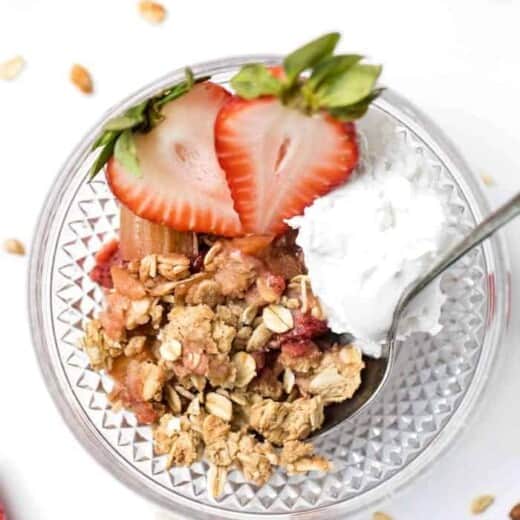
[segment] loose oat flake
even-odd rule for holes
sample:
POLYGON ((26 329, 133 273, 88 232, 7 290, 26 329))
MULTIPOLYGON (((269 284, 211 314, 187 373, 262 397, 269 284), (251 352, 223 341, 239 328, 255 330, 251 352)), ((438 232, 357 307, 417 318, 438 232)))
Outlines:
POLYGON ((293 317, 289 309, 277 304, 273 304, 264 308, 262 316, 266 327, 273 332, 278 333, 283 333, 288 331, 293 328, 294 324, 293 317))
POLYGON ((493 186, 495 184, 495 180, 494 179, 491 175, 487 174, 482 174, 481 177, 484 184, 489 187, 489 186, 493 186))
POLYGON ((283 379, 283 385, 284 391, 288 394, 291 392, 294 386, 295 382, 295 378, 294 374, 290 368, 286 368, 284 372, 283 379))
POLYGON ((207 393, 206 400, 206 408, 209 413, 227 422, 231 421, 232 415, 232 404, 230 400, 226 397, 215 392, 207 393))
POLYGON ((470 510, 472 514, 481 514, 490 507, 493 503, 495 499, 493 495, 484 494, 477 497, 472 501, 470 506, 470 510))
POLYGON ((212 496, 217 497, 221 495, 224 489, 225 482, 226 480, 227 470, 225 467, 217 466, 213 464, 210 464, 208 473, 207 477, 208 481, 208 487, 210 491, 212 496))
POLYGON ((91 75, 89 71, 83 66, 78 64, 74 64, 70 71, 70 81, 82 92, 86 94, 91 94, 93 91, 93 83, 91 75))
POLYGON ((9 81, 15 79, 20 74, 23 69, 25 65, 25 61, 23 57, 18 55, 0 64, 0 79, 9 81))
POLYGON ((256 375, 256 364, 254 358, 250 354, 241 351, 236 353, 233 358, 233 363, 236 368, 236 373, 235 386, 241 388, 247 386, 256 375))
POLYGON ((158 24, 163 22, 166 17, 166 11, 165 7, 161 4, 157 2, 142 0, 138 5, 139 11, 142 17, 148 21, 152 23, 158 24))
POLYGON ((511 520, 520 520, 520 503, 518 503, 512 508, 509 514, 511 520))
POLYGON ((372 520, 393 520, 391 516, 383 512, 375 512, 372 517, 372 520))
POLYGON ((17 239, 11 239, 4 240, 4 250, 10 254, 24 256, 26 251, 25 247, 21 241, 17 239))
POLYGON ((182 352, 182 345, 178 340, 174 339, 168 339, 161 344, 160 349, 159 348, 161 357, 167 361, 174 361, 179 358, 182 352))

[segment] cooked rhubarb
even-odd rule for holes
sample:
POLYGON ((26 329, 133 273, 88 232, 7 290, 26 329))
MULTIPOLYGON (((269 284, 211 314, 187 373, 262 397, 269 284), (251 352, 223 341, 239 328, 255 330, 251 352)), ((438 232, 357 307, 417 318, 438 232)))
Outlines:
POLYGON ((149 254, 156 254, 181 253, 194 258, 198 253, 198 244, 196 235, 192 232, 185 232, 177 231, 169 227, 146 220, 137 216, 124 206, 121 206, 120 221, 120 247, 123 260, 137 260, 149 254))

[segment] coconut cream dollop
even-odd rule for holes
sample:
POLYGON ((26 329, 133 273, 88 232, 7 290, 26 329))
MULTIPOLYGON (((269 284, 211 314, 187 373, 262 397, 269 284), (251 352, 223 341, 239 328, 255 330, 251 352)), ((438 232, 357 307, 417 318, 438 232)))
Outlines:
MULTIPOLYGON (((428 183, 417 181, 420 163, 411 152, 407 155, 375 158, 369 171, 361 171, 343 185, 315 201, 302 215, 288 220, 289 225, 298 230, 297 244, 302 248, 314 293, 319 297, 332 332, 353 334, 359 347, 368 355, 377 357, 391 323, 394 309, 403 290, 420 275, 428 269, 450 241, 445 212, 438 196, 428 183)), ((412 304, 403 319, 400 330, 403 335, 416 331, 436 333, 440 330, 439 317, 444 297, 436 280, 412 304)))

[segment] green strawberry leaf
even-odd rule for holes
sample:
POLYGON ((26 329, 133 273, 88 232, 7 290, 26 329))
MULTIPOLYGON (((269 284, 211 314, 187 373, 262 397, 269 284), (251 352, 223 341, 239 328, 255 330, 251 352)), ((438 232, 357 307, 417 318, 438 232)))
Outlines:
POLYGON ((105 125, 104 129, 108 131, 122 131, 127 129, 132 128, 139 124, 143 121, 142 117, 138 119, 126 115, 122 115, 114 118, 105 125))
POLYGON ((146 107, 146 101, 136 106, 129 109, 122 115, 114 118, 109 121, 104 127, 105 131, 122 131, 127 129, 136 127, 143 122, 145 118, 144 114, 146 107))
POLYGON ((118 132, 110 131, 103 131, 94 142, 92 146, 91 150, 94 150, 100 147, 103 147, 116 138, 119 134, 118 132))
POLYGON ((324 83, 316 91, 316 97, 321 108, 330 108, 341 107, 358 103, 368 96, 372 90, 383 68, 379 66, 361 64, 357 64, 352 66, 344 72, 331 80, 330 82, 324 83))
POLYGON ((103 147, 97 157, 90 169, 88 176, 90 180, 94 178, 113 154, 115 143, 119 135, 112 132, 106 132, 101 136, 105 137, 105 143, 98 145, 103 147))
POLYGON ((332 55, 340 37, 339 33, 329 33, 308 43, 287 56, 283 62, 285 74, 284 78, 277 78, 262 64, 246 64, 231 80, 231 84, 237 94, 246 100, 250 100, 266 95, 277 96, 283 105, 310 115, 322 110, 331 112, 334 108, 339 118, 347 121, 363 115, 368 108, 376 82, 382 70, 380 66, 361 64, 363 56, 355 54, 332 55), (301 77, 301 73, 310 70, 310 77, 301 77))
POLYGON ((134 138, 131 130, 128 129, 122 132, 115 143, 114 152, 114 157, 125 169, 125 170, 134 175, 139 177, 141 175, 134 138))
POLYGON ((159 108, 172 101, 180 97, 189 91, 187 83, 183 82, 165 91, 160 95, 152 99, 150 104, 155 106, 159 108))
POLYGON ((329 33, 306 44, 287 56, 284 60, 283 64, 287 78, 287 82, 289 86, 293 85, 299 77, 300 73, 315 66, 326 57, 332 54, 340 38, 340 33, 329 33))
POLYGON ((195 79, 192 71, 188 66, 185 70, 186 80, 167 89, 160 94, 154 97, 149 100, 150 104, 154 106, 154 108, 158 110, 166 104, 180 97, 190 91, 195 84, 209 80, 211 76, 206 76, 195 79))
POLYGON ((342 107, 331 108, 327 111, 335 118, 341 121, 350 122, 359 119, 366 114, 371 103, 381 94, 384 89, 380 88, 374 90, 367 96, 358 102, 353 104, 342 107))
POLYGON ((324 83, 329 81, 342 74, 364 58, 360 55, 337 55, 328 57, 321 61, 313 68, 311 76, 306 82, 306 87, 314 91, 324 83))
POLYGON ((242 67, 238 73, 231 79, 231 85, 238 95, 243 98, 249 100, 265 95, 280 95, 282 88, 282 82, 277 78, 275 78, 265 66, 261 64, 249 64, 242 67))

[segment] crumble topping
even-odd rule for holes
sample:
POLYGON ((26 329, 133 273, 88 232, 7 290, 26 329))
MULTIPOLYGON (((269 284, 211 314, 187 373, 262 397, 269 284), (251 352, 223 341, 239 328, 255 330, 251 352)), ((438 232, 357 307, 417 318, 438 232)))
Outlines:
MULTIPOLYGON (((259 486, 267 482, 277 466, 282 466, 289 474, 330 470, 330 462, 315 453, 312 444, 302 442, 323 425, 325 406, 350 398, 360 385, 363 362, 360 350, 350 345, 339 345, 327 339, 328 328, 319 303, 303 270, 288 277, 268 269, 268 262, 234 247, 234 240, 212 241, 196 273, 187 255, 152 255, 110 268, 114 288, 107 290, 105 307, 100 316, 86 323, 82 345, 94 369, 107 371, 116 382, 110 397, 114 406, 124 406, 135 412, 139 422, 154 425, 154 445, 157 455, 165 455, 167 467, 189 465, 205 457, 210 464, 208 487, 214 496, 223 492, 227 472, 234 468, 241 470, 247 479, 259 486)), ((288 262, 288 248, 283 247, 284 266, 301 267, 300 261, 288 262)), ((274 251, 263 253, 264 259, 279 259, 274 251)))

